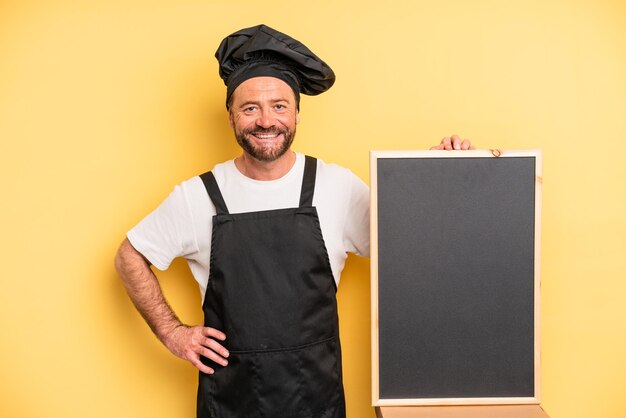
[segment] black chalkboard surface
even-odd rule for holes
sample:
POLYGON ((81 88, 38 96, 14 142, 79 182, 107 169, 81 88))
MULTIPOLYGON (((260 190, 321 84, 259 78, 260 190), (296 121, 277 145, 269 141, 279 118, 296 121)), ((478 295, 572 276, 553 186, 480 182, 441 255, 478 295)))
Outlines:
POLYGON ((538 335, 539 290, 538 259, 540 191, 540 152, 447 151, 403 152, 381 151, 372 153, 372 234, 373 396, 375 405, 538 403, 539 365, 538 335))

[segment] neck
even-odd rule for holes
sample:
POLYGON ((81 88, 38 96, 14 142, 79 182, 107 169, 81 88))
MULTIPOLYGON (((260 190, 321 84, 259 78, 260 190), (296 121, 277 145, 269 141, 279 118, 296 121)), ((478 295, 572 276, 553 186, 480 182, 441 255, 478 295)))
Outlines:
POLYGON ((279 179, 288 173, 295 163, 296 159, 296 153, 289 149, 284 155, 273 161, 267 162, 257 160, 245 152, 239 157, 235 158, 235 164, 238 170, 245 176, 255 180, 267 181, 279 179))

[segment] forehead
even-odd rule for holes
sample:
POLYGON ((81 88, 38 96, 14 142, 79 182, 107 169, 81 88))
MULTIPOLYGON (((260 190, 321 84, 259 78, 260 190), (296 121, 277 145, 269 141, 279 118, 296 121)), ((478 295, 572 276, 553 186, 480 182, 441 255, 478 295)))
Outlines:
POLYGON ((238 86, 233 93, 232 98, 235 106, 239 103, 266 101, 286 100, 290 103, 295 103, 295 94, 289 85, 280 79, 272 77, 254 77, 245 81, 238 86))

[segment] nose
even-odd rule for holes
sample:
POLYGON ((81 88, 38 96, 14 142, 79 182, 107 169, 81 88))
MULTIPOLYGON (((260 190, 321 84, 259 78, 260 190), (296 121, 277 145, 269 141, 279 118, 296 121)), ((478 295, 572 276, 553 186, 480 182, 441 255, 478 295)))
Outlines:
POLYGON ((270 110, 266 109, 262 109, 256 122, 258 126, 262 127, 263 128, 269 128, 273 126, 274 126, 275 122, 270 110))

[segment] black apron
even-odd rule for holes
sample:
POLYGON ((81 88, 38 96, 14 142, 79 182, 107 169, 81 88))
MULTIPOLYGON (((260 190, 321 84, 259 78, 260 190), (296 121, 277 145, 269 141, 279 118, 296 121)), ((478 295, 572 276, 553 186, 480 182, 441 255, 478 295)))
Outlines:
POLYGON ((204 325, 223 331, 228 338, 224 343, 230 354, 226 368, 202 356, 202 361, 216 371, 213 375, 199 373, 198 418, 345 418, 345 410, 336 298, 336 287, 322 235, 316 209, 312 206, 317 160, 306 156, 299 207, 237 214, 229 214, 212 172, 201 176, 217 212, 213 219, 212 244, 209 281, 203 305, 205 318, 204 325))

